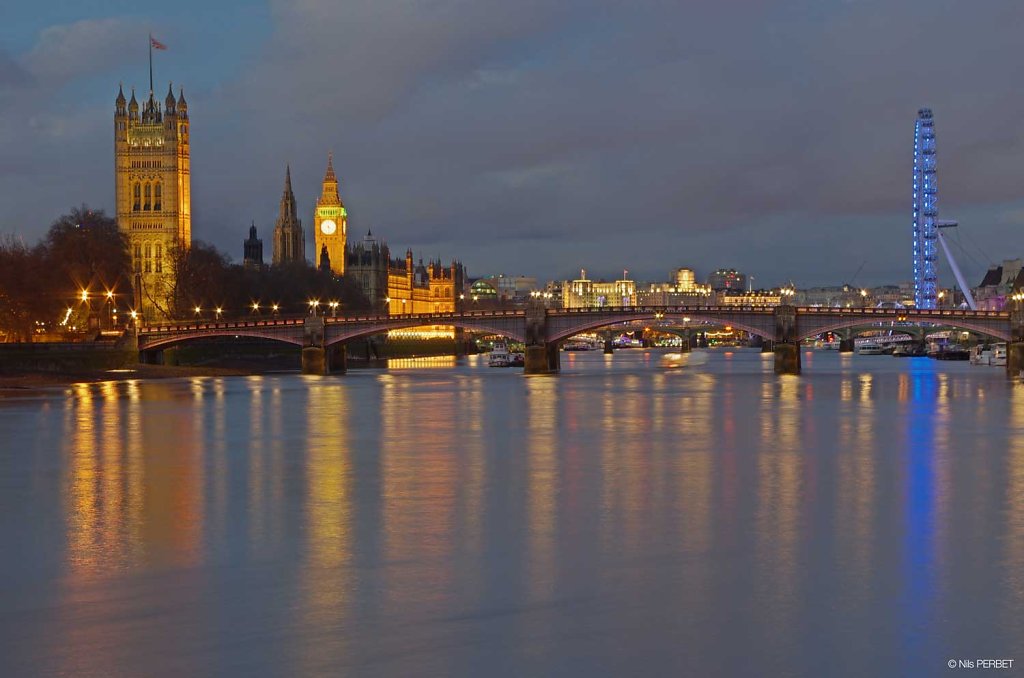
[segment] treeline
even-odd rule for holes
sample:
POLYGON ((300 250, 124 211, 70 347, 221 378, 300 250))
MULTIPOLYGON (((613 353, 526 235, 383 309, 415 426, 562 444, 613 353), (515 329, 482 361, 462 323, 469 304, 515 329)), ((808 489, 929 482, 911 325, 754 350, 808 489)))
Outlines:
MULTIPOLYGON (((57 219, 40 242, 32 246, 10 235, 0 238, 0 334, 8 341, 30 341, 39 331, 58 332, 97 326, 117 326, 111 318, 116 318, 123 327, 136 301, 127 242, 114 220, 101 211, 82 206, 57 219)), ((176 284, 158 294, 142 289, 139 294, 150 294, 164 315, 176 319, 194 319, 196 306, 204 318, 212 317, 216 308, 222 309, 221 318, 242 317, 254 313, 253 304, 259 304, 259 313, 269 313, 276 303, 280 314, 294 314, 307 311, 309 298, 339 302, 340 313, 363 310, 370 306, 358 286, 302 263, 281 267, 248 268, 230 263, 226 255, 206 243, 194 241, 191 248, 168 253, 176 284)))

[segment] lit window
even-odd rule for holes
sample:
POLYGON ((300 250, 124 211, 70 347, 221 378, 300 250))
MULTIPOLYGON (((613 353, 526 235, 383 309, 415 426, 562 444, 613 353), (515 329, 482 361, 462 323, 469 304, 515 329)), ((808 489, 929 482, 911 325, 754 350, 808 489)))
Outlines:
POLYGON ((151 208, 151 193, 152 187, 147 181, 144 188, 144 198, 143 211, 149 211, 151 208))
POLYGON ((158 181, 154 186, 154 210, 160 211, 162 208, 161 204, 162 200, 162 192, 161 185, 158 181))
POLYGON ((133 189, 133 211, 139 211, 141 206, 141 187, 140 183, 136 182, 133 189))

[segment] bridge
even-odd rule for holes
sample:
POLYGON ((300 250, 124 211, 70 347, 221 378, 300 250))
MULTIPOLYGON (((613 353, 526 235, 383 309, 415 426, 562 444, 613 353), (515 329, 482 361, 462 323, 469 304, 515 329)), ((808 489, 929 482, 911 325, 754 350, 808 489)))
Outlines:
POLYGON ((800 341, 828 332, 841 333, 856 327, 899 324, 938 325, 958 328, 1008 343, 1007 372, 1016 376, 1024 366, 1024 314, 1017 312, 977 311, 953 309, 824 308, 820 307, 651 306, 554 309, 536 305, 517 309, 473 310, 450 313, 254 319, 217 322, 188 322, 141 326, 137 330, 138 349, 144 362, 153 362, 162 350, 190 340, 220 337, 253 337, 279 341, 302 347, 302 372, 320 374, 345 370, 347 342, 398 329, 426 326, 449 326, 472 332, 501 335, 526 345, 526 374, 556 373, 560 370, 559 347, 564 340, 579 333, 628 322, 677 321, 685 325, 707 323, 732 326, 772 342, 776 373, 800 373, 800 341))

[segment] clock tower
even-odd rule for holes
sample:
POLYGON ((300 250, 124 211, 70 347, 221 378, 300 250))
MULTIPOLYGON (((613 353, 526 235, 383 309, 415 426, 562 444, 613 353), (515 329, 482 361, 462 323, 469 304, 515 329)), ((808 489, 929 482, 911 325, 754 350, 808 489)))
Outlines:
POLYGON ((338 183, 333 166, 331 154, 329 154, 327 169, 323 182, 322 193, 317 201, 314 218, 315 240, 315 252, 320 253, 326 248, 332 273, 340 276, 344 274, 347 225, 347 213, 339 195, 338 183))

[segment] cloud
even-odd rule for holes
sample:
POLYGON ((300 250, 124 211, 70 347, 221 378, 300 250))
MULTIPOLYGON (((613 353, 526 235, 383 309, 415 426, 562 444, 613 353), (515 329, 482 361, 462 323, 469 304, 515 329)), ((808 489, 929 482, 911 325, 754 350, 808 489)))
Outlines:
MULTIPOLYGON (((787 278, 827 283, 853 257, 864 257, 880 280, 908 277, 911 148, 914 116, 922 105, 934 108, 938 135, 940 208, 945 216, 973 216, 974 236, 990 251, 1007 251, 1007 208, 1022 198, 1017 169, 1024 160, 1024 92, 1015 86, 1024 6, 1011 0, 977 4, 922 0, 680 2, 440 0, 420 1, 271 1, 272 34, 255 54, 213 88, 189 87, 196 73, 173 73, 187 87, 192 116, 194 233, 235 254, 251 218, 269 239, 286 162, 291 162, 298 203, 308 226, 328 151, 332 149, 355 234, 371 228, 401 250, 407 245, 464 259, 479 274, 493 269, 556 277, 579 267, 660 277, 673 266, 747 265, 766 284, 774 267, 785 266, 787 278), (864 234, 863 245, 851 245, 851 229, 864 234)), ((140 28, 125 19, 96 19, 46 29, 30 53, 0 63, 0 93, 6 78, 21 88, 18 120, 0 115, 0 138, 8 155, 30 158, 52 172, 54 157, 109 156, 109 110, 78 111, 66 99, 21 97, 38 82, 74 84, 119 62, 135 48, 140 28), (88 141, 71 117, 95 114, 88 141)), ((95 170, 84 188, 112 193, 110 177, 95 170)), ((49 178, 71 181, 79 168, 68 166, 49 178)))
POLYGON ((115 17, 99 19, 87 19, 68 24, 51 26, 42 31, 36 44, 23 60, 25 70, 41 83, 49 85, 59 85, 78 78, 106 71, 123 62, 139 48, 139 36, 145 33, 145 27, 134 19, 115 17))

